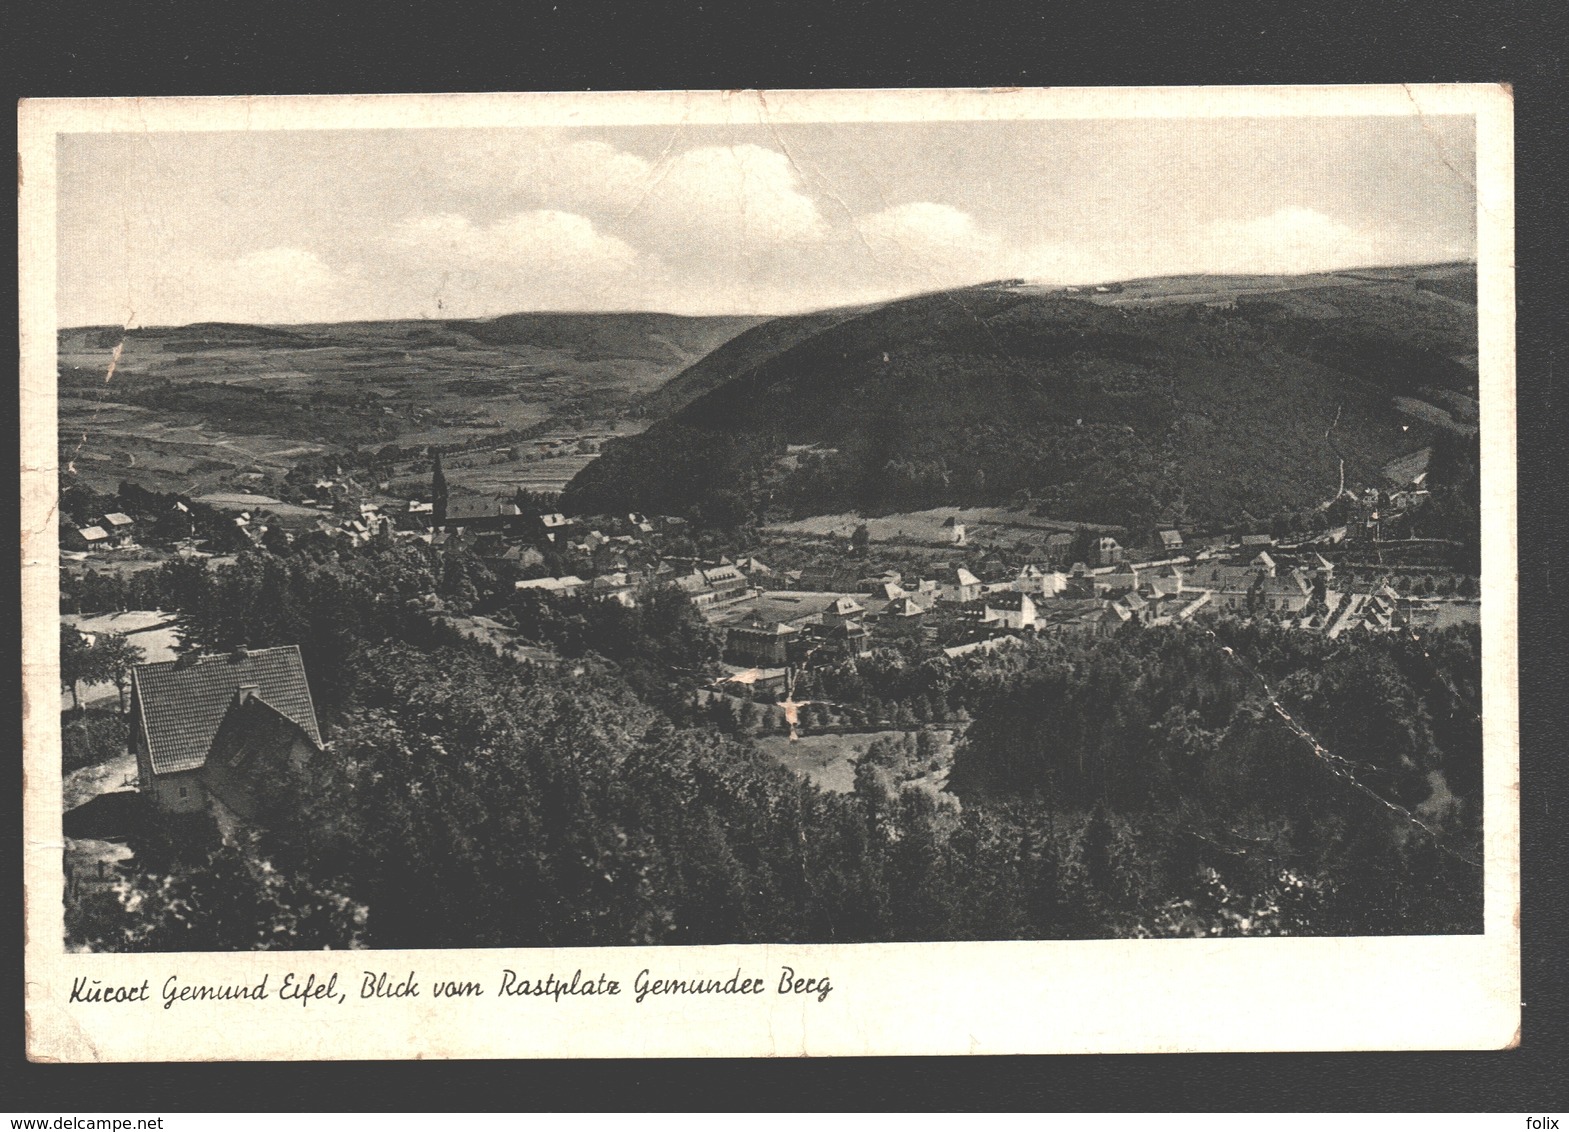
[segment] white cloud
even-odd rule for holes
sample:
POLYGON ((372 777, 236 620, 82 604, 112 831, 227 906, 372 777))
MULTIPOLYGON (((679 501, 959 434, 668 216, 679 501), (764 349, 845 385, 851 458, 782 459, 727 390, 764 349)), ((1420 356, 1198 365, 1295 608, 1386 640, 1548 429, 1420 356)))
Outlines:
POLYGON ((136 249, 122 303, 125 315, 141 325, 220 321, 268 324, 322 322, 364 318, 471 317, 534 309, 618 309, 640 305, 646 279, 658 269, 623 240, 602 232, 585 216, 544 209, 516 213, 482 225, 456 213, 417 215, 396 222, 379 240, 361 247, 354 262, 336 266, 316 251, 294 246, 263 247, 228 256, 196 253, 152 254, 151 249, 136 249))
POLYGON ((416 149, 399 156, 421 193, 347 196, 324 225, 321 211, 276 217, 267 226, 241 219, 234 206, 215 197, 204 212, 177 209, 169 192, 140 192, 121 203, 119 228, 106 238, 103 207, 80 208, 61 245, 81 250, 62 259, 61 316, 68 323, 132 316, 141 324, 216 320, 269 323, 412 317, 470 317, 524 310, 659 309, 683 313, 776 312, 866 301, 1008 277, 1074 284, 1189 272, 1295 273, 1375 264, 1463 259, 1474 253, 1449 227, 1440 233, 1414 219, 1391 225, 1301 206, 1139 225, 1092 224, 1053 238, 1032 239, 1033 226, 1003 217, 1001 228, 979 220, 1000 215, 943 191, 854 216, 819 205, 789 154, 764 144, 702 145, 647 158, 604 141, 527 131, 478 135, 439 154, 416 149))
POLYGON ((652 169, 643 197, 629 211, 627 219, 646 217, 657 240, 696 238, 706 243, 718 240, 730 241, 735 249, 764 251, 771 246, 817 242, 828 234, 828 227, 812 198, 804 192, 794 166, 785 154, 755 144, 712 146, 685 151, 652 169))
POLYGON ((850 236, 830 227, 786 154, 757 144, 715 145, 678 150, 651 161, 602 141, 559 138, 509 151, 493 138, 466 152, 459 168, 447 173, 483 191, 455 209, 406 218, 392 227, 381 254, 399 264, 399 273, 421 281, 406 297, 421 310, 445 313, 525 309, 532 304, 548 309, 606 308, 653 304, 663 309, 780 309, 782 293, 794 296, 834 278, 841 255, 832 245, 850 236), (497 197, 536 206, 494 220, 481 219, 486 201, 497 197))
POLYGON ((586 217, 549 208, 512 214, 488 224, 477 224, 463 215, 448 213, 408 217, 395 225, 385 245, 382 268, 400 314, 484 315, 531 309, 584 309, 622 306, 636 299, 641 277, 649 266, 634 248, 617 237, 602 232, 586 217))
POLYGON ((980 225, 969 213, 942 202, 921 201, 902 204, 859 218, 854 224, 880 275, 893 277, 903 289, 929 289, 977 283, 1017 274, 1018 249, 1010 248, 999 234, 980 225))
POLYGON ((798 310, 1011 276, 1070 283, 1188 272, 1289 272, 1474 256, 1474 193, 1463 174, 1472 157, 1469 119, 1436 149, 1432 126, 1303 121, 1262 130, 1215 127, 1196 153, 1190 127, 1109 128, 1106 123, 997 124, 955 134, 898 126, 793 126, 775 134, 749 125, 352 131, 259 131, 228 134, 75 135, 62 140, 59 179, 60 317, 67 322, 223 319, 277 321, 501 312, 505 310, 648 307, 689 312, 798 310))
POLYGON ((453 268, 482 264, 505 268, 555 272, 564 271, 595 271, 607 265, 625 267, 636 261, 637 252, 623 240, 597 231, 592 221, 583 216, 550 208, 512 214, 489 224, 475 224, 462 214, 446 213, 405 218, 393 228, 392 243, 399 248, 428 257, 448 257, 453 268))
POLYGON ((1019 276, 1055 283, 1091 283, 1175 274, 1301 274, 1370 266, 1462 260, 1474 254, 1472 248, 1419 230, 1357 227, 1324 212, 1302 207, 1285 207, 1265 215, 1227 218, 1195 228, 1176 228, 1164 235, 1141 240, 1116 239, 1033 245, 1012 258, 1019 276))
POLYGON ((570 202, 580 208, 613 207, 629 203, 649 182, 653 167, 643 158, 624 152, 605 142, 589 140, 567 143, 540 151, 534 160, 524 163, 515 173, 514 186, 533 192, 546 201, 570 202))
POLYGON ((271 298, 300 293, 320 294, 337 285, 338 276, 316 252, 293 247, 271 247, 248 253, 236 259, 228 273, 235 285, 234 290, 271 298))
POLYGON ((829 228, 786 153, 758 144, 712 145, 678 149, 652 160, 600 140, 572 140, 566 132, 545 136, 529 134, 486 134, 474 138, 457 159, 441 164, 442 179, 452 188, 489 196, 503 195, 513 203, 586 215, 640 247, 685 252, 766 255, 773 246, 816 242, 829 235, 829 228))
POLYGON ((1377 253, 1378 240, 1374 236, 1316 210, 1300 207, 1285 207, 1265 216, 1214 222, 1203 235, 1204 249, 1214 262, 1226 265, 1225 270, 1272 272, 1307 272, 1370 264, 1377 253))
POLYGON ((869 238, 880 238, 902 244, 906 241, 913 241, 919 246, 929 248, 972 248, 979 244, 989 244, 994 241, 979 229, 973 217, 961 210, 947 204, 924 201, 898 205, 863 218, 858 225, 869 238))
POLYGON ((576 211, 591 211, 605 203, 622 200, 630 187, 645 184, 652 165, 646 160, 600 140, 573 140, 570 131, 533 129, 520 131, 470 131, 456 147, 438 136, 412 148, 418 174, 443 187, 445 193, 540 206, 556 205, 576 211))

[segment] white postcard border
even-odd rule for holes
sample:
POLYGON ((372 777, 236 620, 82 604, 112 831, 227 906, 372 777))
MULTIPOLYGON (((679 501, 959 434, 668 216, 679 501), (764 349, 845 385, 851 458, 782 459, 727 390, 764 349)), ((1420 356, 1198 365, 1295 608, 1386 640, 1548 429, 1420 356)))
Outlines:
POLYGON ((1507 87, 1481 85, 927 91, 638 92, 25 101, 19 109, 24 697, 24 850, 28 1056, 35 1061, 130 1061, 532 1057, 765 1056, 1502 1048, 1517 1041, 1520 1015, 1512 99, 1507 87), (64 954, 56 637, 55 136, 64 132, 428 127, 1018 118, 1455 114, 1476 114, 1483 517, 1485 928, 1484 936, 530 950, 146 955, 64 954), (269 981, 276 989, 287 974, 337 979, 346 999, 163 1005, 166 984, 269 981), (477 1000, 357 999, 365 971, 480 982, 486 996, 477 1000), (634 999, 637 973, 647 968, 654 977, 760 977, 768 989, 759 995, 634 999), (505 998, 495 994, 508 969, 531 978, 605 975, 622 983, 621 995, 505 998), (67 1001, 74 979, 149 986, 149 1002, 118 1005, 67 1001), (782 968, 833 983, 828 995, 778 993, 782 968))

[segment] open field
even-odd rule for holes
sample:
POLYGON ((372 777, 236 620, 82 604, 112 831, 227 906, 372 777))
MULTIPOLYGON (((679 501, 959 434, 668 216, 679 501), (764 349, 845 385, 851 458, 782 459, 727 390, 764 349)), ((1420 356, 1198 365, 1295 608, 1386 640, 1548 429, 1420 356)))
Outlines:
MULTIPOLYGON (((508 316, 493 320, 389 322, 280 327, 217 324, 132 330, 96 326, 61 330, 59 340, 61 465, 95 489, 111 489, 124 478, 153 490, 194 492, 258 482, 284 473, 303 456, 353 446, 454 446, 534 428, 559 416, 612 421, 637 398, 757 320, 609 314, 508 316), (114 347, 123 350, 111 372, 114 347)), ((542 488, 563 483, 588 460, 538 469, 530 478, 542 488)))
MULTIPOLYGON (((854 788, 855 762, 879 739, 898 740, 914 733, 898 730, 872 732, 807 734, 794 741, 783 735, 760 736, 751 741, 756 749, 773 757, 788 769, 809 779, 822 789, 837 793, 850 793, 854 788)), ((939 788, 945 779, 956 733, 952 731, 937 731, 941 744, 940 759, 942 768, 910 780, 931 788, 939 788)))
POLYGON ((753 740, 754 746, 760 751, 771 756, 793 772, 808 778, 822 789, 838 793, 850 793, 854 786, 854 763, 874 741, 880 738, 899 739, 906 733, 899 731, 804 735, 793 742, 786 736, 764 736, 753 740))
POLYGON ((1456 420, 1452 413, 1446 409, 1417 398, 1397 396, 1392 400, 1397 411, 1414 419, 1452 432, 1462 436, 1471 436, 1477 431, 1474 423, 1456 420))
POLYGON ((539 492, 559 492, 570 479, 597 457, 600 444, 611 437, 634 435, 643 427, 639 421, 619 420, 581 433, 564 433, 451 457, 443 463, 450 484, 480 495, 509 497, 516 488, 539 492))
POLYGON ((779 621, 792 622, 819 615, 842 596, 855 600, 864 596, 854 593, 803 591, 768 591, 746 600, 712 605, 703 611, 710 624, 723 628, 757 617, 767 621, 779 621))
POLYGON ((1434 631, 1446 629, 1458 625, 1481 624, 1480 602, 1473 600, 1434 600, 1423 603, 1423 608, 1431 619, 1428 627, 1434 631))
POLYGON ((1418 476, 1425 472, 1432 454, 1431 447, 1425 447, 1414 452, 1391 461, 1383 467, 1383 473, 1391 482, 1401 487, 1409 485, 1418 476))
POLYGON ((1474 266, 1469 264, 1442 264, 1423 266, 1356 269, 1303 275, 1179 275, 1127 281, 1099 291, 1093 284, 1070 289, 1055 285, 1023 284, 1014 288, 1025 293, 1051 293, 1069 291, 1093 303, 1111 306, 1143 306, 1211 303, 1224 304, 1265 295, 1272 301, 1289 305, 1297 314, 1318 318, 1334 318, 1340 313, 1335 305, 1318 299, 1310 292, 1327 287, 1359 289, 1374 294, 1393 287, 1409 288, 1412 284, 1421 301, 1437 306, 1452 305, 1475 306, 1474 266))
POLYGON ((105 762, 78 769, 65 776, 62 782, 62 798, 64 810, 68 811, 86 803, 100 795, 128 789, 126 783, 137 775, 137 766, 135 756, 126 751, 105 762))
POLYGON ((1044 532, 1071 531, 1082 525, 1092 530, 1113 530, 1118 528, 1093 524, 1078 524, 1039 517, 1028 512, 998 507, 963 508, 943 507, 927 510, 864 518, 853 512, 814 516, 795 521, 770 525, 764 528, 767 533, 821 537, 849 537, 858 525, 865 522, 871 542, 925 545, 945 545, 951 543, 951 533, 943 524, 950 519, 957 519, 964 524, 970 537, 981 535, 992 538, 1004 537, 1010 532, 1044 532))
POLYGON ((66 396, 59 399, 58 420, 62 465, 67 474, 99 490, 112 490, 126 478, 151 490, 196 492, 259 481, 269 475, 283 475, 300 456, 325 451, 328 445, 264 432, 232 433, 206 422, 170 422, 154 410, 136 405, 66 396))

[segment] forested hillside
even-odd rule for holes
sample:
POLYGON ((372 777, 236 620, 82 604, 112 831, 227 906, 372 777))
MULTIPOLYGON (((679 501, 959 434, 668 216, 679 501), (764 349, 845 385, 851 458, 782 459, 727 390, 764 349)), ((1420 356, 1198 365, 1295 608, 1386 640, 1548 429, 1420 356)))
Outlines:
POLYGON ((643 398, 640 407, 646 414, 658 418, 677 412, 696 399, 774 356, 819 333, 864 312, 868 308, 841 308, 828 311, 772 318, 746 330, 717 348, 643 398))
POLYGON ((494 590, 479 562, 418 547, 368 547, 358 551, 248 552, 229 568, 177 561, 146 577, 147 597, 183 614, 190 645, 209 650, 300 643, 330 752, 305 775, 261 763, 255 773, 283 775, 258 841, 223 846, 213 828, 164 826, 136 841, 137 869, 124 885, 70 906, 67 927, 74 945, 109 950, 583 945, 1468 932, 1481 928, 1479 643, 1475 630, 1328 640, 1264 626, 1131 630, 1112 640, 1041 641, 1002 654, 910 665, 883 653, 821 679, 829 694, 921 703, 952 719, 975 718, 955 757, 950 795, 912 777, 916 750, 879 742, 859 761, 852 793, 830 793, 697 719, 692 698, 713 642, 689 603, 677 600, 616 626, 614 656, 596 656, 567 640, 568 625, 542 631, 579 659, 525 666, 445 627, 426 594, 459 607, 494 590), (1322 750, 1293 730, 1276 707, 1308 729, 1322 750))
POLYGON ((1430 403, 1441 391, 1474 396, 1475 306, 1431 287, 1462 293, 1471 268, 1458 267, 1314 277, 1197 300, 1128 300, 999 285, 939 293, 891 303, 829 326, 760 360, 637 436, 616 441, 568 486, 565 505, 586 513, 638 509, 706 517, 899 509, 1028 501, 1052 517, 1141 525, 1172 511, 1196 521, 1224 521, 1317 503, 1336 493, 1343 459, 1347 483, 1381 483, 1385 463, 1423 447, 1439 432, 1467 427, 1430 403), (787 444, 820 446, 816 458, 782 461, 787 444))

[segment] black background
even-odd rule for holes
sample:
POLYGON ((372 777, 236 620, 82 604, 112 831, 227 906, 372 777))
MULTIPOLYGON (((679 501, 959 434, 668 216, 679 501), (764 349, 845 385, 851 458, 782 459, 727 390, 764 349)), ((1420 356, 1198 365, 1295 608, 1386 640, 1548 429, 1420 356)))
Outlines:
POLYGON ((474 1062, 57 1066, 28 1065, 23 1052, 19 681, 6 689, 16 753, 0 806, 0 881, 6 888, 7 925, 0 938, 0 1109, 16 1113, 651 1109, 1287 1111, 1566 1111, 1569 1075, 1564 1036, 1569 876, 1563 855, 1569 814, 1569 741, 1564 716, 1569 558, 1563 507, 1569 454, 1563 398, 1568 170, 1561 158, 1569 124, 1566 20, 1559 0, 1297 5, 1282 19, 1264 5, 1067 3, 933 5, 860 2, 586 6, 566 0, 489 6, 386 2, 344 12, 327 3, 181 4, 166 2, 87 5, 33 1, 6 6, 13 97, 53 97, 527 90, 966 86, 1061 86, 1383 82, 1511 82, 1517 132, 1518 319, 1524 992, 1522 1048, 1494 1053, 1245 1055, 620 1062, 474 1062))

